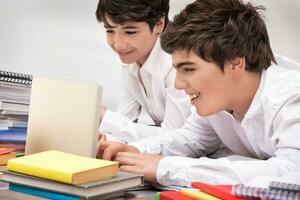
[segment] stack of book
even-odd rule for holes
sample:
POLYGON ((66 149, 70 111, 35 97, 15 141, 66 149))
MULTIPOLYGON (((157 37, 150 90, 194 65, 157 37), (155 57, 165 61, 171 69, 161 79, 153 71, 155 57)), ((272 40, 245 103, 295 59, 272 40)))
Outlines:
POLYGON ((246 200, 246 198, 231 194, 232 189, 232 185, 212 185, 200 182, 194 182, 190 185, 194 188, 183 189, 176 191, 166 191, 160 192, 156 194, 154 199, 157 200, 224 200, 222 199, 231 200, 246 200))
POLYGON ((109 161, 97 159, 56 151, 47 151, 39 153, 33 154, 9 160, 7 167, 8 171, 5 171, 1 180, 9 183, 9 190, 16 192, 20 192, 37 196, 44 198, 48 198, 56 200, 63 199, 77 200, 82 199, 105 199, 124 195, 125 191, 130 188, 140 186, 143 184, 143 176, 134 174, 118 172, 118 163, 113 161, 109 161))
POLYGON ((300 200, 300 184, 294 184, 290 183, 275 181, 270 181, 268 188, 256 187, 249 186, 243 185, 212 185, 200 182, 194 182, 190 185, 195 189, 183 189, 179 191, 165 191, 157 193, 156 194, 154 199, 157 200, 224 200, 247 200, 251 199, 274 200, 281 200, 285 199, 290 200, 300 200))
POLYGON ((12 148, 16 149, 17 153, 23 153, 24 151, 28 118, 29 107, 31 88, 32 79, 32 75, 5 71, 0 70, 0 148, 12 148))

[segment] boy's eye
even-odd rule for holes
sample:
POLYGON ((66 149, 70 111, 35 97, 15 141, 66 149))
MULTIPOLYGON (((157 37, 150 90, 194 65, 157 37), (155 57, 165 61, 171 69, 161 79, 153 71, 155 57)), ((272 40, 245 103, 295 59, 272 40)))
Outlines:
POLYGON ((187 72, 191 72, 195 70, 192 68, 183 68, 183 71, 187 73, 187 72))
POLYGON ((115 31, 108 29, 106 29, 106 32, 109 33, 113 33, 115 31))
POLYGON ((126 31, 126 34, 132 35, 137 33, 137 31, 126 31))

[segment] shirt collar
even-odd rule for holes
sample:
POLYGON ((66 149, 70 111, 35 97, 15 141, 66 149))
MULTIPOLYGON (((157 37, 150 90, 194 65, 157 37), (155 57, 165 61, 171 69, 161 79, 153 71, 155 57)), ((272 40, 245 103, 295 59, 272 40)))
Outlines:
MULTIPOLYGON (((163 74, 166 70, 168 72, 172 66, 171 63, 171 56, 162 50, 160 44, 160 39, 158 38, 148 57, 142 67, 141 70, 146 71, 151 74, 156 73, 158 70, 162 72, 163 74), (164 68, 167 68, 165 71, 164 68)), ((128 68, 128 71, 132 74, 136 75, 138 71, 139 67, 136 63, 131 63, 133 64, 123 64, 124 67, 128 68)))
POLYGON ((260 83, 258 88, 253 99, 247 112, 246 113, 244 118, 247 118, 251 116, 252 114, 250 113, 254 113, 260 106, 261 102, 261 97, 263 90, 265 86, 266 75, 266 71, 267 70, 263 69, 261 75, 260 83))

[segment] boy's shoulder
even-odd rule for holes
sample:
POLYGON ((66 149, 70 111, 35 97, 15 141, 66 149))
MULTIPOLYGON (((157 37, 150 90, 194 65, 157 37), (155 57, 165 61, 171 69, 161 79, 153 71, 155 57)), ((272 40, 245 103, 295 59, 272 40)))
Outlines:
POLYGON ((300 69, 292 68, 288 66, 277 65, 274 64, 268 68, 265 72, 265 78, 264 87, 262 95, 262 100, 267 99, 269 103, 273 104, 274 106, 277 105, 281 105, 294 98, 300 98, 300 69))

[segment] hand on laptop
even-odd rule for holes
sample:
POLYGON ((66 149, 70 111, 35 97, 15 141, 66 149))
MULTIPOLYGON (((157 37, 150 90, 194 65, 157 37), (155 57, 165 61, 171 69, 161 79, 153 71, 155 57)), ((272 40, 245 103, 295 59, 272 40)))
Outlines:
POLYGON ((157 168, 159 161, 164 157, 159 155, 154 154, 140 153, 122 152, 118 152, 115 157, 115 161, 119 161, 120 170, 122 171, 139 174, 143 174, 146 181, 153 183, 157 182, 156 178, 156 174, 157 168))
POLYGON ((133 146, 117 142, 112 141, 108 141, 106 140, 106 136, 103 134, 101 134, 98 141, 96 150, 97 152, 97 158, 101 158, 107 160, 114 160, 117 153, 120 152, 130 152, 139 153, 139 150, 133 146))
POLYGON ((107 160, 114 160, 119 162, 120 170, 122 171, 139 174, 143 174, 146 181, 154 183, 156 180, 156 170, 159 162, 163 157, 159 155, 151 154, 140 153, 138 149, 133 146, 117 142, 111 141, 107 141, 104 133, 100 133, 98 142, 97 147, 97 157, 107 160))

